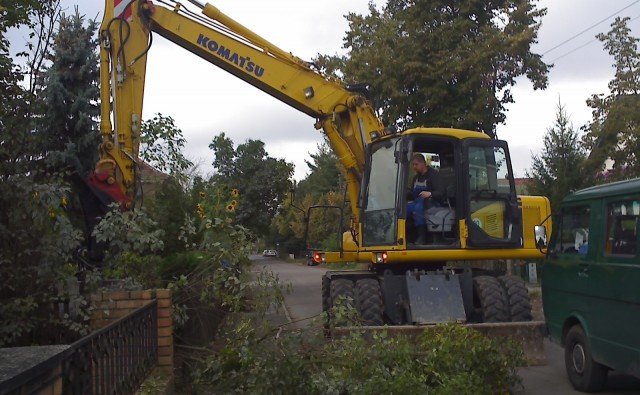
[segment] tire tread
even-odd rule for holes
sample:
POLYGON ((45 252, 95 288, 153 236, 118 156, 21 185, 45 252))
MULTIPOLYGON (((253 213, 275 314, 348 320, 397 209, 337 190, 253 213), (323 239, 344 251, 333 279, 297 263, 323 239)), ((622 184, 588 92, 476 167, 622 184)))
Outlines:
POLYGON ((508 303, 508 308, 512 322, 532 321, 533 317, 532 312, 532 307, 530 297, 524 281, 519 277, 511 275, 498 276, 498 280, 502 286, 506 295, 508 303))
POLYGON ((370 326, 376 326, 383 325, 383 303, 380 285, 377 279, 371 278, 364 278, 356 281, 355 291, 358 309, 363 325, 370 326))
POLYGON ((505 322, 509 322, 510 317, 507 303, 507 299, 503 289, 499 282, 495 277, 487 276, 478 276, 473 278, 474 290, 479 301, 482 314, 482 322, 492 323, 505 322))

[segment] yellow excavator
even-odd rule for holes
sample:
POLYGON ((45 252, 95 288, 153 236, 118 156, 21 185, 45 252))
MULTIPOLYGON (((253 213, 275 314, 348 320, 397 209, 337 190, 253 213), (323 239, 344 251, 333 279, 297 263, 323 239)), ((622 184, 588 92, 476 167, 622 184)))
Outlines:
POLYGON ((534 231, 551 213, 548 198, 517 195, 507 143, 480 132, 445 128, 415 128, 399 132, 384 127, 368 100, 362 86, 350 86, 322 73, 314 66, 281 49, 232 19, 210 4, 192 0, 185 4, 170 0, 107 0, 100 30, 101 135, 100 158, 86 183, 101 202, 118 201, 124 209, 132 208, 141 192, 137 165, 147 57, 155 33, 315 119, 315 127, 324 133, 341 163, 352 217, 350 229, 344 233, 339 251, 313 251, 313 259, 319 263, 344 262, 368 262, 369 271, 328 271, 322 282, 323 309, 328 309, 342 297, 347 297, 359 311, 363 321, 369 328, 387 324, 399 326, 454 322, 491 326, 540 329, 541 323, 532 323, 531 302, 524 282, 518 277, 506 274, 506 260, 520 260, 544 257, 539 242, 550 229, 550 222, 534 231), (428 198, 416 212, 413 196, 409 196, 415 179, 414 162, 417 158, 430 166, 428 172, 437 173, 442 186, 437 200, 428 198))

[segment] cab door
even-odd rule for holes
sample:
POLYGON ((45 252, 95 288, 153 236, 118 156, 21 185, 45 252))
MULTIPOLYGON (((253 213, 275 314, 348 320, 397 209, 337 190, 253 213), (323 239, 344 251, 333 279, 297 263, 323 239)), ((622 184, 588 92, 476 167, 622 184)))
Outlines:
POLYGON ((463 174, 469 175, 464 182, 466 219, 468 230, 467 244, 471 247, 483 248, 517 247, 522 246, 522 214, 518 204, 509 152, 506 141, 479 139, 468 139, 463 142, 463 174))
POLYGON ((400 138, 394 138, 372 144, 367 147, 367 170, 361 194, 362 220, 362 238, 364 250, 380 247, 396 246, 398 238, 398 196, 402 188, 401 165, 403 148, 405 145, 400 138))

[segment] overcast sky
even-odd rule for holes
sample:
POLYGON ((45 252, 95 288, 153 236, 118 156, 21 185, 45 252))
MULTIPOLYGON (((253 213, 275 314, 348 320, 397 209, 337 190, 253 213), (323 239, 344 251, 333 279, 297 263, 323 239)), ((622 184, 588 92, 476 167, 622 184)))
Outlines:
MULTIPOLYGON (((155 34, 153 46, 148 55, 147 78, 143 118, 148 119, 158 112, 173 117, 187 139, 186 155, 200 165, 204 173, 211 172, 212 153, 207 147, 214 135, 224 132, 238 144, 250 138, 263 140, 270 155, 283 158, 296 164, 295 179, 301 179, 308 172, 304 160, 322 139, 320 132, 313 128, 314 120, 155 34)), ((599 41, 593 41, 595 34, 609 30, 612 18, 543 56, 545 61, 555 63, 549 74, 549 87, 544 91, 534 91, 526 79, 522 77, 512 91, 515 101, 508 109, 506 124, 498 127, 498 137, 509 142, 516 176, 523 176, 530 165, 531 154, 540 152, 545 130, 553 124, 558 99, 564 104, 574 125, 579 128, 590 120, 591 112, 584 101, 593 93, 607 93, 607 84, 613 75, 612 60, 604 51, 599 41), (585 44, 583 48, 563 57, 567 53, 585 44)), ((344 17, 349 12, 366 13, 368 0, 327 0, 320 2, 288 0, 257 1, 253 0, 216 0, 213 5, 273 43, 301 58, 309 60, 319 53, 328 54, 343 53, 342 44, 348 25, 344 17)), ((543 53, 608 16, 629 5, 619 16, 637 18, 640 14, 640 0, 542 0, 537 4, 548 9, 539 32, 539 43, 533 48, 536 53, 543 53)), ((70 13, 76 4, 82 14, 101 20, 104 0, 63 0, 63 7, 70 13)), ((640 20, 636 19, 630 23, 633 34, 640 37, 640 20)))

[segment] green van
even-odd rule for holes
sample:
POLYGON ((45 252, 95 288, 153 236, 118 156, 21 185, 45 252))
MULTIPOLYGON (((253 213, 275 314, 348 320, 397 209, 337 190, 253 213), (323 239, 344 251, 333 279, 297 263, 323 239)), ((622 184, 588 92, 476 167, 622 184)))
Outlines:
POLYGON ((578 390, 592 392, 602 389, 606 380, 608 370, 612 369, 640 378, 640 178, 632 180, 597 186, 576 192, 565 198, 554 218, 552 235, 542 273, 542 292, 544 313, 551 338, 563 345, 567 374, 573 386, 578 390))

